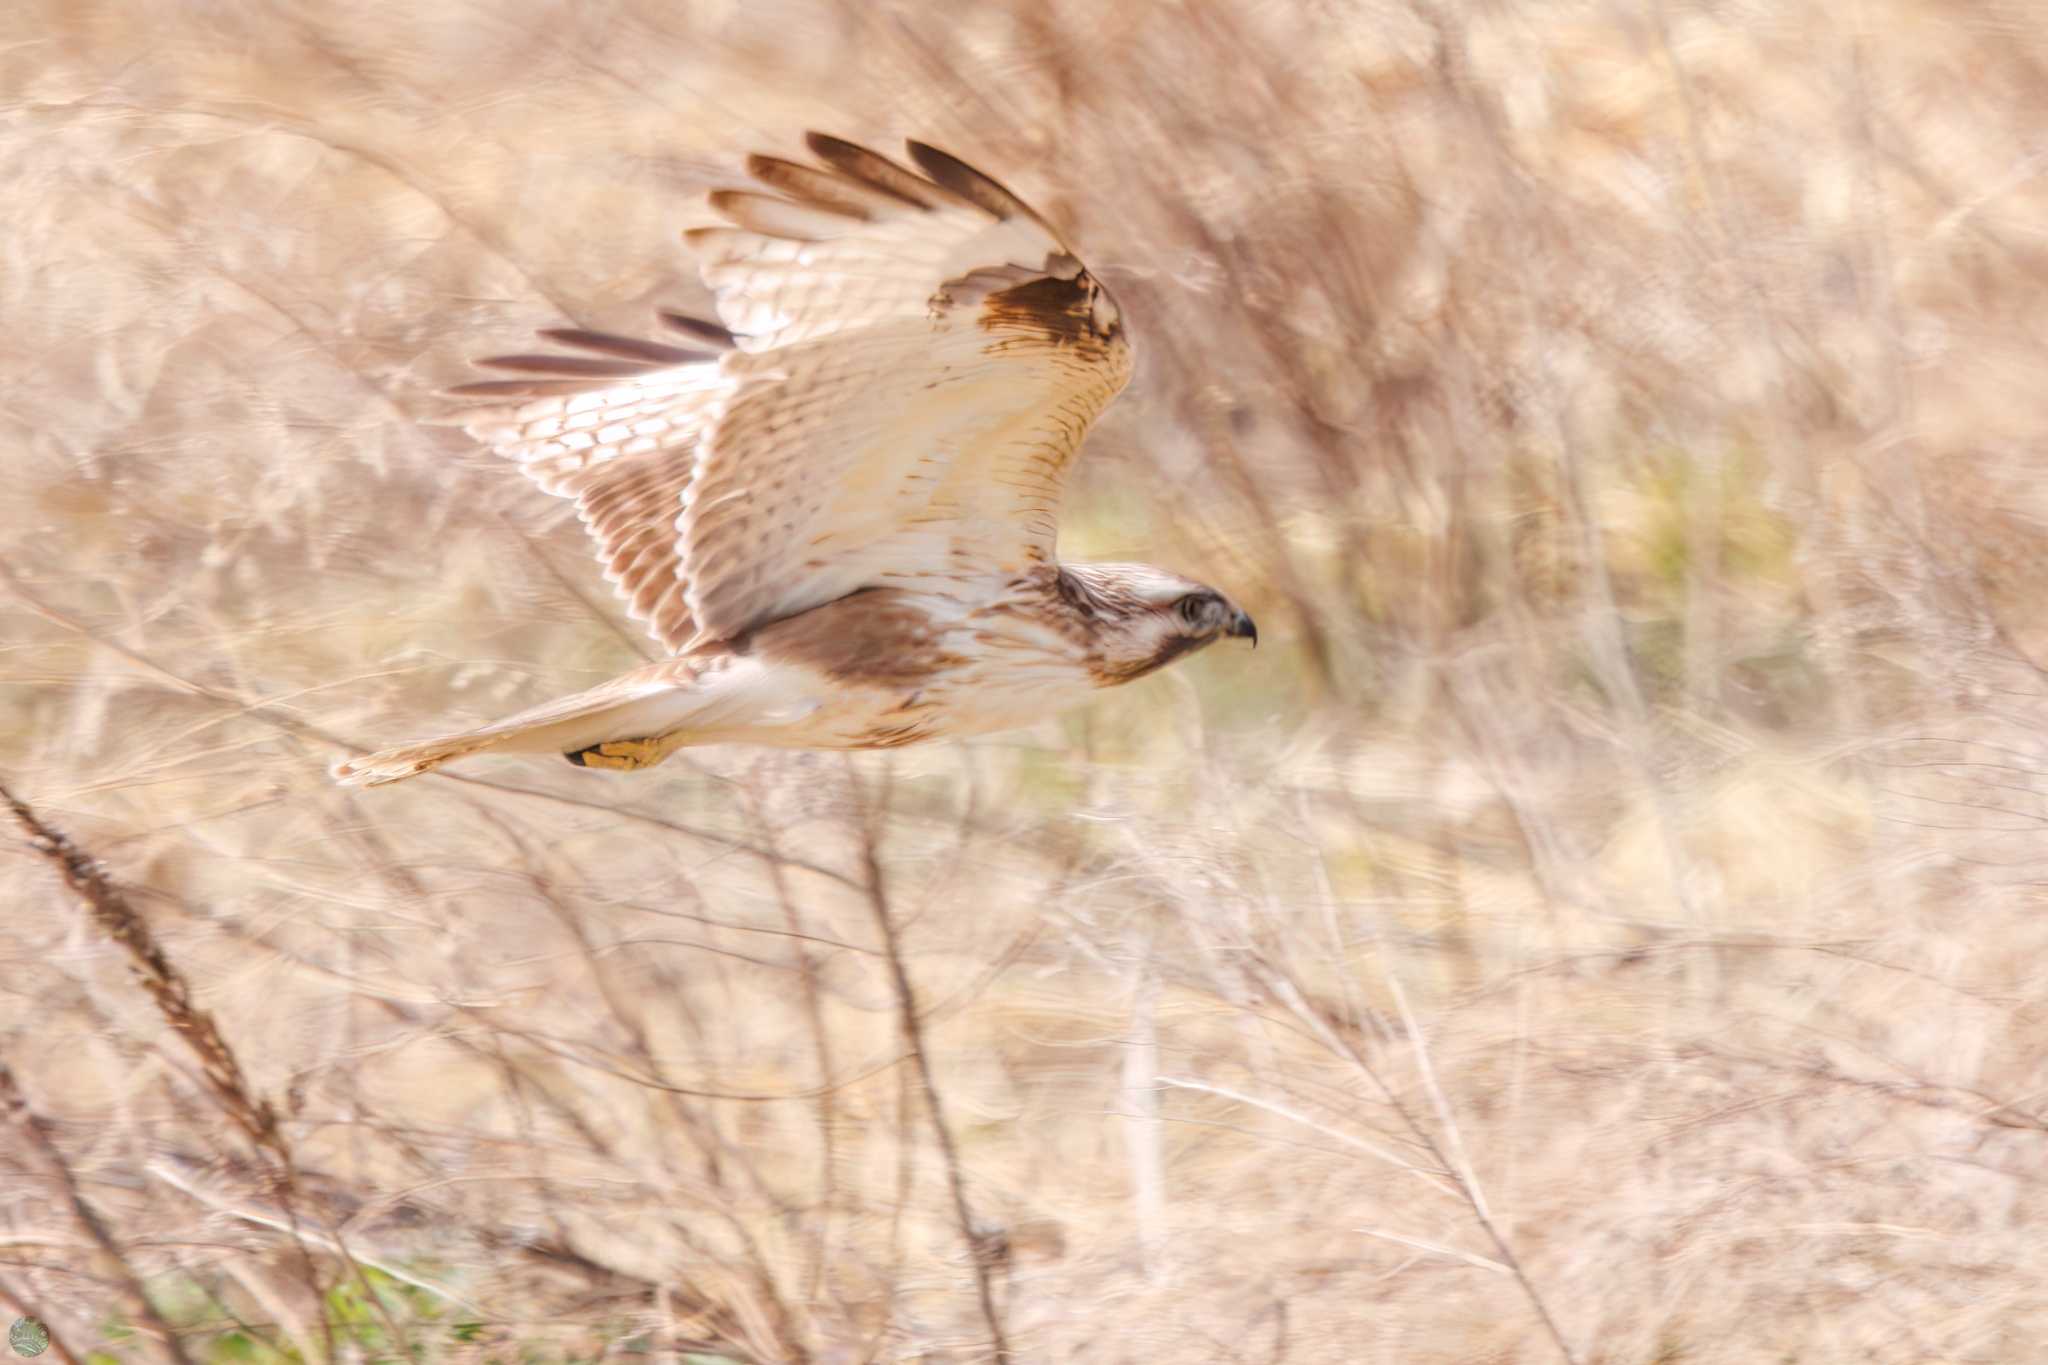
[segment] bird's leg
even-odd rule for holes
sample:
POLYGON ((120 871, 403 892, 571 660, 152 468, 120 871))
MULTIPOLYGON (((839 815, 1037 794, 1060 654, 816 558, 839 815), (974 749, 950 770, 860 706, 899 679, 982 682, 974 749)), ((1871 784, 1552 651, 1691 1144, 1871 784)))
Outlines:
POLYGON ((617 771, 631 771, 655 766, 664 760, 677 746, 666 741, 668 737, 656 736, 603 742, 564 755, 570 762, 582 766, 617 771))

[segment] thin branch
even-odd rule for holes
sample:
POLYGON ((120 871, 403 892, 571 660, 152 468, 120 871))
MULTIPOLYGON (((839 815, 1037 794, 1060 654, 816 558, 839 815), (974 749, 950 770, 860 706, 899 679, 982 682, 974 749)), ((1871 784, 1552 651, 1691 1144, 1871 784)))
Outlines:
POLYGON ((1122 1108, 1128 1117, 1123 1129, 1133 1191, 1141 1263, 1146 1278, 1154 1284, 1164 1281, 1169 1242, 1165 1228, 1165 1169, 1158 1109, 1159 1058, 1158 1017, 1159 982, 1152 959, 1151 933, 1139 928, 1130 934, 1132 993, 1128 1042, 1124 1043, 1121 1073, 1122 1108))
POLYGON ((1310 1005, 1291 979, 1260 962, 1255 964, 1256 975, 1273 995, 1328 1047, 1368 1078, 1413 1138, 1444 1169, 1455 1173, 1457 1191, 1496 1250, 1498 1259, 1507 1266, 1567 1365, 1578 1365, 1579 1358, 1500 1228, 1486 1208, 1479 1191, 1448 1158, 1434 1136, 1351 1041, 1310 1005))
POLYGON ((1457 1192, 1451 1184, 1439 1178, 1438 1172, 1428 1170, 1383 1147, 1325 1125, 1281 1103, 1231 1088, 1186 1077, 1160 1076, 1157 1083, 1169 1087, 1209 1094, 1257 1109, 1309 1129, 1324 1137, 1361 1151, 1423 1180, 1441 1193, 1454 1196, 1457 1192))
POLYGON ((144 1292, 140 1275, 126 1258, 100 1214, 85 1200, 73 1173, 52 1138, 47 1120, 33 1110, 10 1068, 0 1060, 0 1109, 26 1139, 25 1148, 43 1165, 63 1193, 76 1218, 118 1274, 131 1316, 154 1335, 165 1356, 178 1365, 189 1365, 190 1360, 175 1333, 144 1292))
POLYGON ((1372 1228, 1360 1227, 1354 1230, 1363 1235, 1465 1262, 1475 1267, 1506 1275, 1513 1274, 1510 1267, 1497 1261, 1426 1240, 1372 1228))
POLYGON ((848 783, 854 794, 861 835, 860 849, 869 904, 882 940, 895 991, 901 1025, 943 1158, 960 1231, 970 1251, 981 1312, 988 1329, 998 1365, 1007 1365, 1013 1358, 995 1302, 992 1273, 999 1239, 983 1233, 972 1214, 955 1139, 945 1119, 941 1096, 934 1079, 922 1024, 879 862, 874 810, 867 804, 850 759, 847 765, 848 783))
MULTIPOLYGON (((196 1182, 169 1159, 150 1160, 144 1167, 146 1173, 215 1211, 247 1223, 300 1237, 337 1255, 344 1254, 340 1241, 316 1230, 296 1226, 283 1217, 228 1198, 196 1182)), ((356 1262, 481 1317, 488 1315, 483 1307, 440 1283, 417 1275, 395 1261, 348 1252, 356 1262)))
MULTIPOLYGON (((836 1099, 835 1089, 830 1083, 837 1067, 825 1018, 817 967, 809 950, 800 942, 794 946, 806 1020, 809 1027, 818 1074, 817 1123, 820 1141, 819 1174, 821 1211, 810 1223, 808 1266, 805 1276, 805 1300, 815 1300, 820 1290, 833 1214, 839 1201, 836 1099)), ((752 784, 742 784, 743 802, 766 853, 764 864, 784 920, 786 934, 796 940, 814 939, 803 931, 802 921, 790 889, 775 834, 752 784)))
MULTIPOLYGON (((43 822, 29 806, 0 784, 0 798, 32 850, 47 858, 102 932, 127 952, 132 973, 155 1003, 162 1019, 183 1039, 198 1062, 204 1087, 229 1119, 263 1155, 268 1164, 273 1194, 286 1216, 308 1294, 323 1309, 317 1314, 328 1356, 333 1352, 332 1327, 324 1310, 325 1288, 299 1227, 296 1171, 272 1105, 254 1095, 234 1053, 211 1015, 195 1006, 189 983, 168 958, 143 917, 96 863, 64 834, 43 822)), ((361 1272, 343 1250, 342 1257, 360 1278, 361 1272)))

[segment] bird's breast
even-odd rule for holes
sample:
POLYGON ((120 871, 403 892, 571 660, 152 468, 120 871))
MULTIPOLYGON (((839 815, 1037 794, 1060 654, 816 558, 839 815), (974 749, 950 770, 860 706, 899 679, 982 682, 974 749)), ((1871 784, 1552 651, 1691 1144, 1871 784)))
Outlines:
POLYGON ((1084 701, 1094 688, 1085 650, 1059 612, 1040 600, 987 593, 871 588, 767 626, 747 640, 746 651, 766 665, 803 674, 819 703, 788 742, 831 747, 884 748, 1027 726, 1084 701))

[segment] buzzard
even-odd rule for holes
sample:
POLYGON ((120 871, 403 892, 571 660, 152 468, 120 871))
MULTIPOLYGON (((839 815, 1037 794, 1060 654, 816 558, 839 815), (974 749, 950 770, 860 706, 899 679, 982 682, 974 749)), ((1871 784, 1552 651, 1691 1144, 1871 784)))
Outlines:
POLYGON ((342 783, 386 784, 481 751, 559 752, 583 767, 629 770, 655 765, 680 746, 727 742, 838 749, 888 747, 1022 726, 1149 673, 1226 635, 1257 640, 1253 620, 1217 590, 1149 565, 1058 562, 1055 550, 1060 487, 1088 427, 1130 378, 1133 356, 1117 304, 1045 219, 993 179, 919 141, 906 144, 911 168, 836 137, 807 135, 815 166, 758 154, 746 166, 759 188, 715 191, 709 202, 724 224, 685 232, 721 321, 663 313, 663 341, 572 329, 542 332, 558 349, 479 361, 505 375, 452 390, 475 403, 450 418, 553 494, 575 500, 610 580, 669 655, 591 689, 464 733, 413 743, 335 765, 342 783))

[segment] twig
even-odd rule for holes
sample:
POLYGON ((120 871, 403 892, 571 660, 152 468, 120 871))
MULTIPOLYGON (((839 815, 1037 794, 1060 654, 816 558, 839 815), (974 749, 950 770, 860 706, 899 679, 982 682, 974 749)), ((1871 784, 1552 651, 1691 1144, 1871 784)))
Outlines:
MULTIPOLYGON (((298 1236, 337 1254, 342 1254, 341 1242, 318 1231, 294 1226, 282 1217, 227 1198, 199 1184, 168 1159, 147 1161, 144 1172, 217 1212, 248 1223, 298 1236)), ((350 1253, 354 1261, 456 1306, 480 1318, 489 1315, 483 1307, 446 1286, 416 1274, 396 1261, 350 1253)))
POLYGON ((879 861, 873 811, 866 802, 850 759, 847 766, 848 784, 854 794, 861 835, 860 849, 869 904, 882 939, 896 994, 900 1020, 943 1159, 961 1234, 969 1247, 981 1311, 987 1325, 998 1365, 1005 1365, 1013 1359, 995 1302, 991 1272, 996 1239, 984 1235, 973 1218, 955 1139, 945 1119, 941 1097, 934 1080, 916 999, 906 968, 879 861))
MULTIPOLYGON (((831 1082, 837 1068, 824 1015, 817 968, 810 952, 801 941, 793 946, 800 979, 806 1020, 810 1030, 818 1074, 817 1121, 820 1141, 819 1170, 821 1213, 811 1221, 804 1299, 815 1300, 821 1286, 832 1219, 839 1203, 836 1098, 831 1082)), ((752 783, 742 785, 743 802, 765 852, 763 862, 782 913, 786 933, 796 940, 808 939, 790 889, 774 831, 752 783)))
MULTIPOLYGON (((772 1204, 772 1194, 746 1150, 726 1141, 714 1118, 691 1104, 691 1092, 666 1083, 665 1069, 631 1000, 614 979, 578 913, 562 899, 546 869, 546 857, 492 809, 479 812, 518 852, 531 887, 576 944, 588 968, 590 980, 610 1017, 628 1039, 627 1052, 654 1083, 649 1086, 680 1132, 688 1134, 701 1167, 701 1178, 707 1190, 729 1194, 728 1171, 736 1172, 757 1197, 772 1204)), ((801 1330, 757 1236, 736 1210, 737 1199, 707 1199, 698 1207, 724 1224, 744 1251, 744 1265, 732 1275, 748 1292, 733 1294, 724 1308, 731 1314, 735 1340, 778 1360, 805 1360, 801 1330)), ((679 1219, 669 1223, 681 1240, 703 1255, 709 1252, 679 1219)))
MULTIPOLYGON (((186 1043, 197 1060, 206 1090, 269 1163, 274 1196, 285 1214, 309 1296, 323 1308, 317 1313, 328 1357, 333 1355, 332 1327, 324 1310, 324 1290, 310 1250, 299 1230, 297 1184, 292 1156, 269 1103, 254 1096, 235 1055, 210 1014, 194 1006, 189 984, 158 944, 147 922, 95 862, 64 834, 43 822, 28 806, 0 784, 0 797, 31 848, 55 865, 64 882, 102 930, 129 955, 131 971, 156 1004, 159 1014, 186 1043)), ((342 1255, 359 1277, 361 1272, 343 1250, 342 1255)), ((366 1300, 377 1302, 365 1284, 366 1300)))
POLYGON ((1499 1261, 1510 1271, 1567 1365, 1578 1365, 1578 1358, 1552 1313, 1486 1206, 1479 1190, 1446 1155, 1438 1141, 1360 1051, 1309 1004, 1291 978, 1258 963, 1257 974, 1270 993, 1339 1056, 1350 1062, 1372 1083, 1414 1139, 1444 1169, 1453 1173, 1454 1185, 1494 1247, 1499 1261))
POLYGON ((1186 1077, 1163 1076, 1157 1077, 1159 1085, 1208 1094, 1266 1112, 1309 1129, 1324 1137, 1364 1152, 1401 1170, 1417 1176, 1445 1195, 1456 1195, 1453 1185, 1439 1178, 1439 1173, 1424 1168, 1385 1148, 1323 1124, 1283 1104, 1231 1088, 1186 1077))
POLYGON ((45 1167, 62 1190, 77 1219, 118 1273, 133 1317, 157 1336, 165 1355, 178 1365, 189 1365, 189 1359, 175 1333, 147 1297, 138 1274, 125 1257, 102 1218, 83 1197, 76 1180, 50 1134, 48 1122, 32 1109, 10 1068, 0 1060, 0 1108, 26 1138, 26 1146, 45 1167))
POLYGON ((1452 1247, 1379 1229, 1361 1227, 1354 1229, 1363 1235, 1464 1262, 1478 1268, 1505 1275, 1513 1274, 1510 1267, 1500 1262, 1452 1247))
POLYGON ((1122 1108, 1127 1117, 1124 1129, 1133 1190, 1140 1256, 1145 1277, 1156 1285, 1166 1278, 1165 1187, 1158 1091, 1159 1044, 1157 1015, 1159 984, 1152 960, 1151 933, 1139 928, 1131 933, 1133 998, 1121 1072, 1122 1108))

